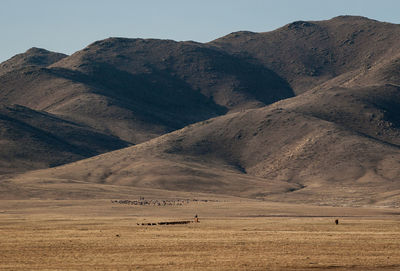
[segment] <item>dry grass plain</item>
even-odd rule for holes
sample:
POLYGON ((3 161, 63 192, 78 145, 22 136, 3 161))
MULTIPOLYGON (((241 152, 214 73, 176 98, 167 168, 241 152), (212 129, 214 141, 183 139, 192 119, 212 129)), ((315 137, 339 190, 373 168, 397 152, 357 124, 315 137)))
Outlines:
POLYGON ((328 270, 400 270, 400 218, 397 211, 391 209, 341 208, 281 204, 225 198, 217 202, 194 202, 181 206, 135 206, 119 204, 113 204, 108 200, 64 200, 52 201, 32 200, 20 201, 14 200, 0 201, 0 270, 328 270), (186 225, 154 226, 140 226, 136 223, 170 220, 189 219, 196 212, 200 217, 200 222, 186 225), (340 219, 340 225, 333 224, 335 217, 340 219))

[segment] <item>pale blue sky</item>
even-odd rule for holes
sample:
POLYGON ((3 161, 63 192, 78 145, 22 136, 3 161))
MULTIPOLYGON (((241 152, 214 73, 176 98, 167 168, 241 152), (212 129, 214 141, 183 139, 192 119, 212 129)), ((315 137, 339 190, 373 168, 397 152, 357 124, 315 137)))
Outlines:
POLYGON ((24 52, 31 47, 39 47, 54 51, 70 54, 81 49, 93 41, 109 37, 154 38, 181 40, 191 40, 206 42, 235 31, 244 30, 259 32, 270 31, 295 20, 324 20, 340 15, 359 15, 378 20, 396 23, 400 23, 400 0, 273 0, 247 0, 243 1, 233 0, 130 0, 114 0, 110 1, 100 0, 0 0, 0 62, 5 60, 18 53, 24 52))

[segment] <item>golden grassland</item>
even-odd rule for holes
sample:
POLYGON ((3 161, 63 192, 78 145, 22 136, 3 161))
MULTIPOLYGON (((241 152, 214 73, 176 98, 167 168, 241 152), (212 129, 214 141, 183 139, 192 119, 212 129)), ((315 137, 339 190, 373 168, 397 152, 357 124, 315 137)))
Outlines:
POLYGON ((49 202, 10 201, 0 203, 0 270, 324 270, 328 269, 341 270, 400 270, 400 221, 396 214, 385 213, 375 214, 380 211, 359 209, 363 216, 352 216, 357 209, 350 210, 312 207, 307 211, 305 206, 297 207, 299 215, 289 214, 291 207, 294 211, 297 206, 281 206, 274 204, 251 202, 230 202, 231 212, 224 212, 227 202, 199 203, 181 207, 176 206, 161 208, 156 207, 116 206, 106 201, 96 201, 93 206, 82 207, 82 201, 77 208, 72 202, 49 202), (189 213, 198 211, 206 213, 206 217, 200 216, 200 223, 192 223, 187 225, 151 226, 136 225, 142 223, 189 218, 189 213), (241 215, 234 216, 234 209, 240 209, 239 205, 248 210, 249 216, 241 215), (333 214, 342 212, 350 215, 340 218, 340 224, 335 226, 333 214), (265 210, 266 215, 262 217, 261 210, 265 210), (43 204, 48 204, 49 208, 43 208, 43 204), (321 216, 315 215, 319 209, 321 216), (100 208, 105 212, 100 215, 100 208))

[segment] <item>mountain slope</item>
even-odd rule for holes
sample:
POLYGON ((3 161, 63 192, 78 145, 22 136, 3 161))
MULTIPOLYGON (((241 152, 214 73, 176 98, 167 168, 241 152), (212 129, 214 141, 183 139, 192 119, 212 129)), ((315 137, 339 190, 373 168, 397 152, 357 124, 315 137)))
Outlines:
MULTIPOLYGON (((368 205, 399 207, 400 203, 399 165, 400 157, 400 75, 399 71, 400 47, 400 26, 352 16, 340 16, 327 21, 309 22, 295 22, 271 32, 264 33, 236 32, 206 44, 160 40, 112 38, 96 42, 70 56, 45 67, 31 66, 14 69, 0 76, 0 103, 7 105, 15 103, 51 113, 69 121, 94 128, 104 134, 118 137, 138 145, 104 154, 55 168, 28 172, 4 181, 14 187, 33 187, 37 193, 48 182, 53 185, 73 183, 77 185, 121 185, 144 189, 214 193, 285 202, 359 206, 368 205)), ((18 190, 14 190, 12 197, 18 198, 18 190)))
POLYGON ((246 107, 248 103, 260 106, 272 103, 278 100, 293 96, 292 92, 287 83, 271 71, 260 65, 252 64, 209 46, 193 42, 177 42, 169 40, 111 38, 95 42, 84 49, 51 66, 60 67, 80 71, 87 74, 92 74, 96 71, 93 64, 103 65, 105 74, 108 67, 135 75, 145 75, 150 76, 155 75, 171 77, 184 83, 205 96, 212 99, 218 105, 231 109, 246 107))
POLYGON ((31 180, 47 178, 54 180, 70 180, 184 191, 209 192, 280 201, 335 205, 351 205, 356 206, 370 204, 397 205, 400 185, 396 180, 399 175, 400 148, 397 135, 400 130, 397 120, 392 118, 398 110, 400 88, 393 86, 377 86, 363 89, 334 89, 317 93, 313 100, 301 95, 263 108, 230 114, 195 124, 136 146, 102 155, 53 169, 29 173, 20 177, 26 180, 31 180), (341 105, 348 99, 343 93, 356 97, 349 107, 341 105), (391 125, 380 125, 374 126, 369 124, 372 114, 376 114, 373 123, 391 123, 391 125), (375 104, 370 104, 368 99, 372 99, 377 94, 382 100, 375 104), (342 117, 359 111, 363 113, 354 117, 342 117))
POLYGON ((181 128, 188 124, 224 114, 229 110, 238 110, 249 107, 260 107, 284 98, 293 96, 293 92, 284 80, 271 71, 259 65, 251 64, 221 52, 196 43, 159 40, 146 40, 113 38, 97 42, 78 52, 46 68, 40 67, 30 67, 12 71, 0 77, 1 88, 0 103, 5 104, 17 103, 38 110, 43 110, 67 119, 93 127, 103 132, 133 143, 139 143, 162 134, 181 128))
MULTIPOLYGON (((387 62, 394 56, 400 54, 400 25, 385 23, 358 16, 339 16, 327 21, 297 21, 284 26, 274 31, 262 33, 242 32, 236 32, 211 42, 210 45, 216 46, 233 54, 246 58, 250 58, 257 62, 274 71, 288 81, 297 94, 304 92, 334 78, 342 76, 342 80, 337 80, 328 87, 337 86, 353 79, 354 75, 369 73, 369 69, 382 63, 387 62)), ((373 84, 385 83, 381 81, 373 84)))
POLYGON ((50 65, 64 58, 68 56, 67 55, 59 53, 49 51, 41 48, 37 48, 33 47, 28 50, 24 53, 16 55, 10 59, 1 63, 0 66, 0 76, 4 74, 13 70, 22 68, 28 66, 34 66, 45 67, 50 65))
POLYGON ((224 113, 224 109, 216 105, 212 101, 184 86, 180 89, 181 93, 173 93, 174 89, 164 86, 162 82, 154 82, 151 78, 132 77, 123 73, 114 74, 113 79, 104 83, 100 83, 91 77, 78 72, 57 68, 50 69, 30 67, 8 73, 0 78, 1 85, 0 104, 20 104, 38 110, 42 110, 66 119, 92 127, 106 134, 113 135, 134 143, 141 142, 164 133, 181 127, 191 122, 204 119, 224 113), (128 85, 130 89, 118 88, 119 83, 128 85), (157 98, 157 93, 164 91, 163 95, 157 98), (133 95, 128 91, 132 89, 133 95), (150 89, 148 93, 144 91, 150 89))
POLYGON ((113 150, 129 146, 129 144, 118 139, 97 132, 90 128, 78 125, 58 118, 47 113, 35 111, 25 107, 14 105, 14 106, 0 107, 0 173, 13 173, 46 167, 50 167, 71 162, 113 150))

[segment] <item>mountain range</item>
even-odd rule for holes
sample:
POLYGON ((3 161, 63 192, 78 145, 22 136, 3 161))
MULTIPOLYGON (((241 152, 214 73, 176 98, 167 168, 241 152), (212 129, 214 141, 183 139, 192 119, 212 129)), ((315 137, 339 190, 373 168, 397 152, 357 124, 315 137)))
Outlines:
POLYGON ((264 200, 337 206, 400 206, 400 39, 400 26, 356 16, 340 16, 326 21, 297 21, 270 32, 258 33, 245 31, 235 32, 207 43, 189 41, 179 42, 168 40, 113 38, 97 41, 70 56, 41 49, 33 48, 0 64, 0 174, 0 194, 6 198, 53 197, 42 185, 46 182, 102 185, 106 187, 123 186, 174 191, 212 193, 264 200))

